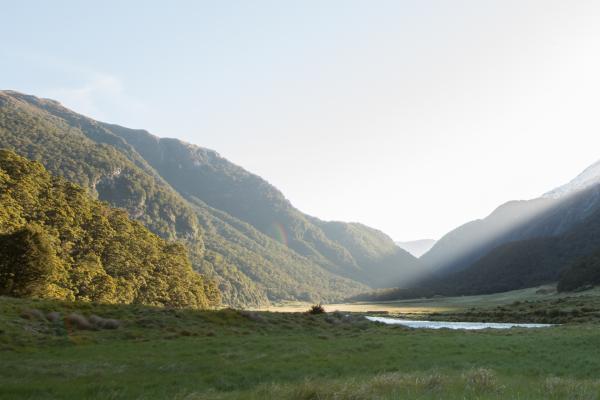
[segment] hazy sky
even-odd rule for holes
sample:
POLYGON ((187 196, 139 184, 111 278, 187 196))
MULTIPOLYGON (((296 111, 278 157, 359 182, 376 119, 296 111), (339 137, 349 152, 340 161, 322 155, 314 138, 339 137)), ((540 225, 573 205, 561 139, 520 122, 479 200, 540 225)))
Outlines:
POLYGON ((272 182, 301 210, 321 218, 362 222, 387 232, 396 240, 435 238, 470 219, 484 217, 505 200, 533 198, 565 182, 600 158, 600 1, 426 1, 290 1, 18 1, 0 0, 0 87, 57 99, 68 107, 101 120, 146 129, 159 136, 174 137, 217 150, 223 156, 272 182))

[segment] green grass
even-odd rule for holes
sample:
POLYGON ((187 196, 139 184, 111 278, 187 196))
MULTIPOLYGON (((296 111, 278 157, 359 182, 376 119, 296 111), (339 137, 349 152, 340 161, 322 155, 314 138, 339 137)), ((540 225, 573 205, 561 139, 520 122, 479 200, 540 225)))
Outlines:
MULTIPOLYGON (((470 306, 457 309, 451 312, 434 312, 427 315, 429 319, 463 321, 527 322, 562 324, 591 323, 600 323, 600 290, 595 289, 572 293, 558 293, 554 292, 538 294, 539 289, 535 291, 528 289, 529 293, 521 291, 509 292, 505 294, 487 295, 491 297, 502 296, 507 300, 494 306, 494 302, 489 302, 482 296, 482 302, 478 303, 468 302, 470 306), (516 296, 517 292, 521 294, 516 296)), ((407 317, 422 317, 422 315, 413 315, 407 317)))
POLYGON ((600 369, 600 326, 593 323, 569 323, 559 327, 532 330, 484 331, 416 330, 367 322, 361 315, 328 314, 316 316, 296 313, 245 312, 232 310, 202 311, 173 310, 142 307, 64 303, 0 298, 0 398, 51 399, 61 398, 86 399, 174 398, 185 399, 346 399, 397 398, 598 398, 600 384, 597 380, 600 369), (22 318, 20 314, 27 309, 57 311, 64 315, 72 312, 118 319, 123 323, 117 330, 82 331, 69 329, 61 322, 22 318))

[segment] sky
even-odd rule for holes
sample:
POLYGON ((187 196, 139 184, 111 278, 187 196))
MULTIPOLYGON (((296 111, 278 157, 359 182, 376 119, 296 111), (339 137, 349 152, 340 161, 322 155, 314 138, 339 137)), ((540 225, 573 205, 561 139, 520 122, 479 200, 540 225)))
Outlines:
POLYGON ((570 180, 600 157, 600 1, 507 0, 439 1, 430 0, 178 1, 0 1, 0 87, 55 99, 68 107, 99 120, 147 130, 160 137, 175 137, 217 151, 223 156, 275 184, 299 210, 326 220, 358 221, 382 230, 397 240, 436 238, 470 220, 484 217, 505 201, 536 197, 570 180))

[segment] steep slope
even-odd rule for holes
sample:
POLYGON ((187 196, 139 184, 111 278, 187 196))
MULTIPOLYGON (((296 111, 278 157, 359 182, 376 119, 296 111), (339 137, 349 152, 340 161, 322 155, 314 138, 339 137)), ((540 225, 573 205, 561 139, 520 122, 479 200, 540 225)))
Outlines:
POLYGON ((110 208, 98 201, 92 200, 82 188, 50 175, 41 164, 29 161, 9 151, 0 149, 0 295, 25 296, 78 300, 201 308, 216 306, 220 301, 220 295, 215 285, 192 270, 185 247, 164 241, 138 223, 131 221, 123 211, 110 208))
POLYGON ((572 291, 583 288, 600 285, 600 246, 594 253, 578 260, 570 267, 565 269, 560 275, 557 287, 558 291, 572 291))
POLYGON ((467 268, 496 247, 510 242, 545 237, 562 235, 570 229, 582 222, 600 208, 600 189, 596 187, 591 187, 585 190, 572 192, 568 195, 558 198, 545 197, 527 201, 515 201, 507 203, 501 206, 485 219, 470 222, 445 235, 429 252, 422 256, 421 260, 432 274, 443 274, 455 272, 467 268))
MULTIPOLYGON (((461 295, 498 292, 535 286, 560 280, 564 282, 569 281, 574 283, 565 284, 561 287, 573 289, 577 282, 585 282, 589 271, 572 272, 572 268, 580 259, 589 257, 596 252, 600 251, 600 209, 591 215, 561 235, 510 242, 496 248, 469 267, 457 273, 446 275, 444 279, 428 286, 440 294, 461 295)), ((598 188, 588 188, 587 194, 598 191, 598 188)))
POLYGON ((580 286, 599 284, 600 266, 598 259, 600 248, 600 163, 596 163, 567 184, 533 200, 508 203, 500 207, 485 219, 470 222, 445 235, 431 250, 422 257, 427 274, 412 285, 401 285, 394 289, 363 294, 354 299, 387 300, 438 295, 463 295, 499 292, 524 288, 559 281, 559 290, 572 290, 580 286))
POLYGON ((333 300, 365 288, 361 284, 326 271, 321 266, 278 243, 246 223, 211 207, 199 198, 189 194, 184 198, 127 142, 97 122, 68 110, 56 102, 14 92, 0 92, 0 147, 11 149, 28 158, 40 161, 53 173, 87 188, 92 195, 113 205, 125 209, 131 217, 138 220, 163 238, 182 241, 189 250, 192 263, 195 269, 218 281, 225 303, 238 306, 267 304, 269 300, 333 300))
POLYGON ((431 239, 422 239, 418 240, 399 242, 395 242, 397 246, 407 251, 414 256, 418 258, 429 251, 435 244, 437 240, 431 239))
MULTIPOLYGON (((597 258, 600 253, 600 208, 596 207, 594 211, 578 223, 574 223, 567 231, 559 235, 546 236, 508 242, 496 247, 465 268, 430 277, 411 286, 360 295, 355 299, 366 300, 387 300, 439 295, 452 296, 494 293, 531 287, 558 281, 559 290, 572 290, 585 285, 592 285, 600 283, 600 265, 597 258)), ((575 193, 564 206, 569 205, 574 206, 573 215, 580 217, 584 214, 580 208, 584 204, 596 204, 593 200, 600 194, 600 185, 575 193)), ((548 214, 549 226, 555 226, 556 215, 548 214)), ((534 226, 538 230, 541 222, 537 221, 534 226)), ((561 210, 564 219, 565 210, 561 210)))
POLYGON ((402 284, 406 285, 413 281, 421 272, 421 266, 414 256, 397 246, 390 237, 380 231, 358 223, 347 223, 334 221, 328 222, 312 219, 315 224, 320 227, 328 238, 347 249, 358 265, 365 267, 356 276, 360 281, 368 283, 371 287, 382 288, 402 284))
POLYGON ((399 248, 383 233, 359 224, 347 224, 339 222, 327 223, 304 214, 294 208, 281 192, 264 180, 221 157, 216 152, 174 139, 158 138, 143 130, 134 130, 115 125, 103 124, 105 128, 124 139, 171 185, 188 200, 196 199, 248 223, 258 230, 292 249, 297 253, 308 258, 330 272, 376 287, 386 286, 393 282, 411 279, 419 268, 418 261, 412 256, 399 248), (349 233, 356 237, 351 240, 349 233))

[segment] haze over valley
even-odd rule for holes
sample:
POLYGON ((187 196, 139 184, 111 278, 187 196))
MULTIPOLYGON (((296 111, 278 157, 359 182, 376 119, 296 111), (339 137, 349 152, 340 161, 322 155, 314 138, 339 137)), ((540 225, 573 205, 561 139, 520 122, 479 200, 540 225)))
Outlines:
POLYGON ((104 2, 95 4, 63 0, 52 2, 5 2, 0 27, 0 182, 0 399, 324 399, 591 399, 600 397, 600 148, 598 101, 600 90, 600 5, 592 1, 455 1, 205 2, 104 2))

